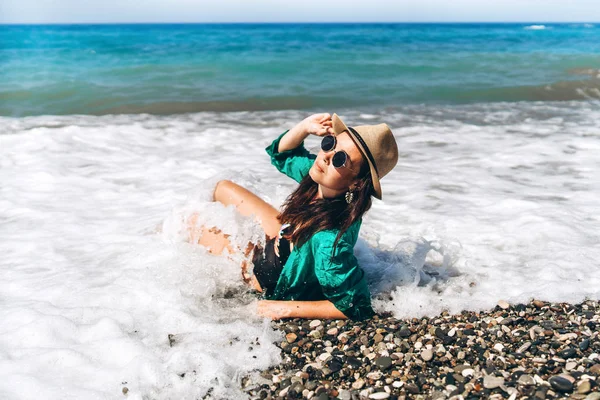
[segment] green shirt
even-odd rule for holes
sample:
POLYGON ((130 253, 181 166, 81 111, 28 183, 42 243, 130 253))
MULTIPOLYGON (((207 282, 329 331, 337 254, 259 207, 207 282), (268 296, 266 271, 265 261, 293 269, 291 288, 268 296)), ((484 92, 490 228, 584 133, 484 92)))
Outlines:
MULTIPOLYGON (((370 293, 365 280, 364 272, 360 267, 353 251, 357 240, 362 220, 359 219, 342 235, 334 251, 333 245, 340 229, 323 230, 316 233, 302 245, 294 247, 283 269, 273 293, 266 294, 266 298, 272 300, 330 300, 346 317, 359 320, 371 317, 374 313, 371 306, 370 293)), ((279 142, 287 130, 265 149, 271 158, 271 163, 282 173, 299 182, 307 175, 316 157, 304 148, 303 143, 294 149, 278 153, 279 142)))

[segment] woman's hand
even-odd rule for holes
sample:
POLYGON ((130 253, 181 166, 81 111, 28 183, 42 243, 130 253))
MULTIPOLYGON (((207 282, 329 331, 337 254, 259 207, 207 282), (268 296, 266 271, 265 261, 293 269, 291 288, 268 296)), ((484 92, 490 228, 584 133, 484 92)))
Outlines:
POLYGON ((324 136, 333 133, 331 115, 328 113, 317 113, 319 114, 314 114, 304 119, 291 129, 281 138, 277 151, 282 152, 288 150, 294 149, 300 145, 304 141, 307 136, 311 134, 319 136, 324 136))
POLYGON ((299 125, 301 125, 303 129, 306 133, 315 135, 320 136, 324 136, 332 133, 332 121, 330 113, 318 113, 310 116, 301 121, 299 125))

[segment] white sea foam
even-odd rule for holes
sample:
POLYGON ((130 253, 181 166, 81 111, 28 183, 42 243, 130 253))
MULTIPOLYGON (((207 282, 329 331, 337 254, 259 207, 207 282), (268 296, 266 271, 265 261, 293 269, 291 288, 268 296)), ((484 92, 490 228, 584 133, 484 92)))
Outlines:
POLYGON ((523 29, 530 30, 542 30, 549 29, 551 28, 544 25, 529 25, 531 26, 527 26, 523 29))
MULTIPOLYGON (((127 387, 129 398, 201 398, 209 392, 220 398, 245 398, 238 388, 241 376, 279 361, 279 351, 271 342, 283 339, 255 314, 255 298, 240 281, 239 257, 223 258, 210 255, 201 247, 187 243, 186 220, 195 213, 203 223, 219 225, 242 247, 246 240, 258 240, 260 231, 252 218, 240 218, 234 210, 209 202, 215 182, 226 177, 244 185, 278 207, 296 184, 271 167, 263 148, 275 137, 307 114, 298 112, 208 113, 163 117, 144 115, 42 117, 0 120, 0 282, 0 399, 115 398, 127 387)), ((493 307, 500 298, 519 303, 534 297, 562 302, 600 296, 599 174, 600 110, 596 103, 521 103, 450 107, 414 106, 393 112, 338 112, 348 122, 356 125, 385 120, 393 129, 400 147, 399 166, 382 180, 385 202, 376 201, 364 222, 356 252, 373 291, 377 311, 389 310, 399 317, 431 315, 445 309, 455 312, 493 307)), ((307 148, 318 143, 311 137, 307 148)))

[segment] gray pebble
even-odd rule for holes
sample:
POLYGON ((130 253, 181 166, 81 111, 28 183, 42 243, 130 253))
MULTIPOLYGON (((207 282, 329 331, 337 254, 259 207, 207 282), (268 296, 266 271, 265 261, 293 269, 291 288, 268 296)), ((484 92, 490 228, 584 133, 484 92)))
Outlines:
POLYGON ((548 381, 552 387, 553 388, 558 391, 564 393, 568 393, 572 391, 573 389, 573 384, 567 379, 561 376, 552 376, 548 381))

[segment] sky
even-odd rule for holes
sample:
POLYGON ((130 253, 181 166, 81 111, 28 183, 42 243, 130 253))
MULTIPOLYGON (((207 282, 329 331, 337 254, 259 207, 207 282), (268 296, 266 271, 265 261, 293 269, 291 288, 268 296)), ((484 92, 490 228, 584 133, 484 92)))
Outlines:
POLYGON ((126 23, 163 22, 167 23, 182 22, 190 23, 217 22, 595 22, 600 21, 600 0, 400 0, 196 0, 0 0, 0 23, 126 23))

